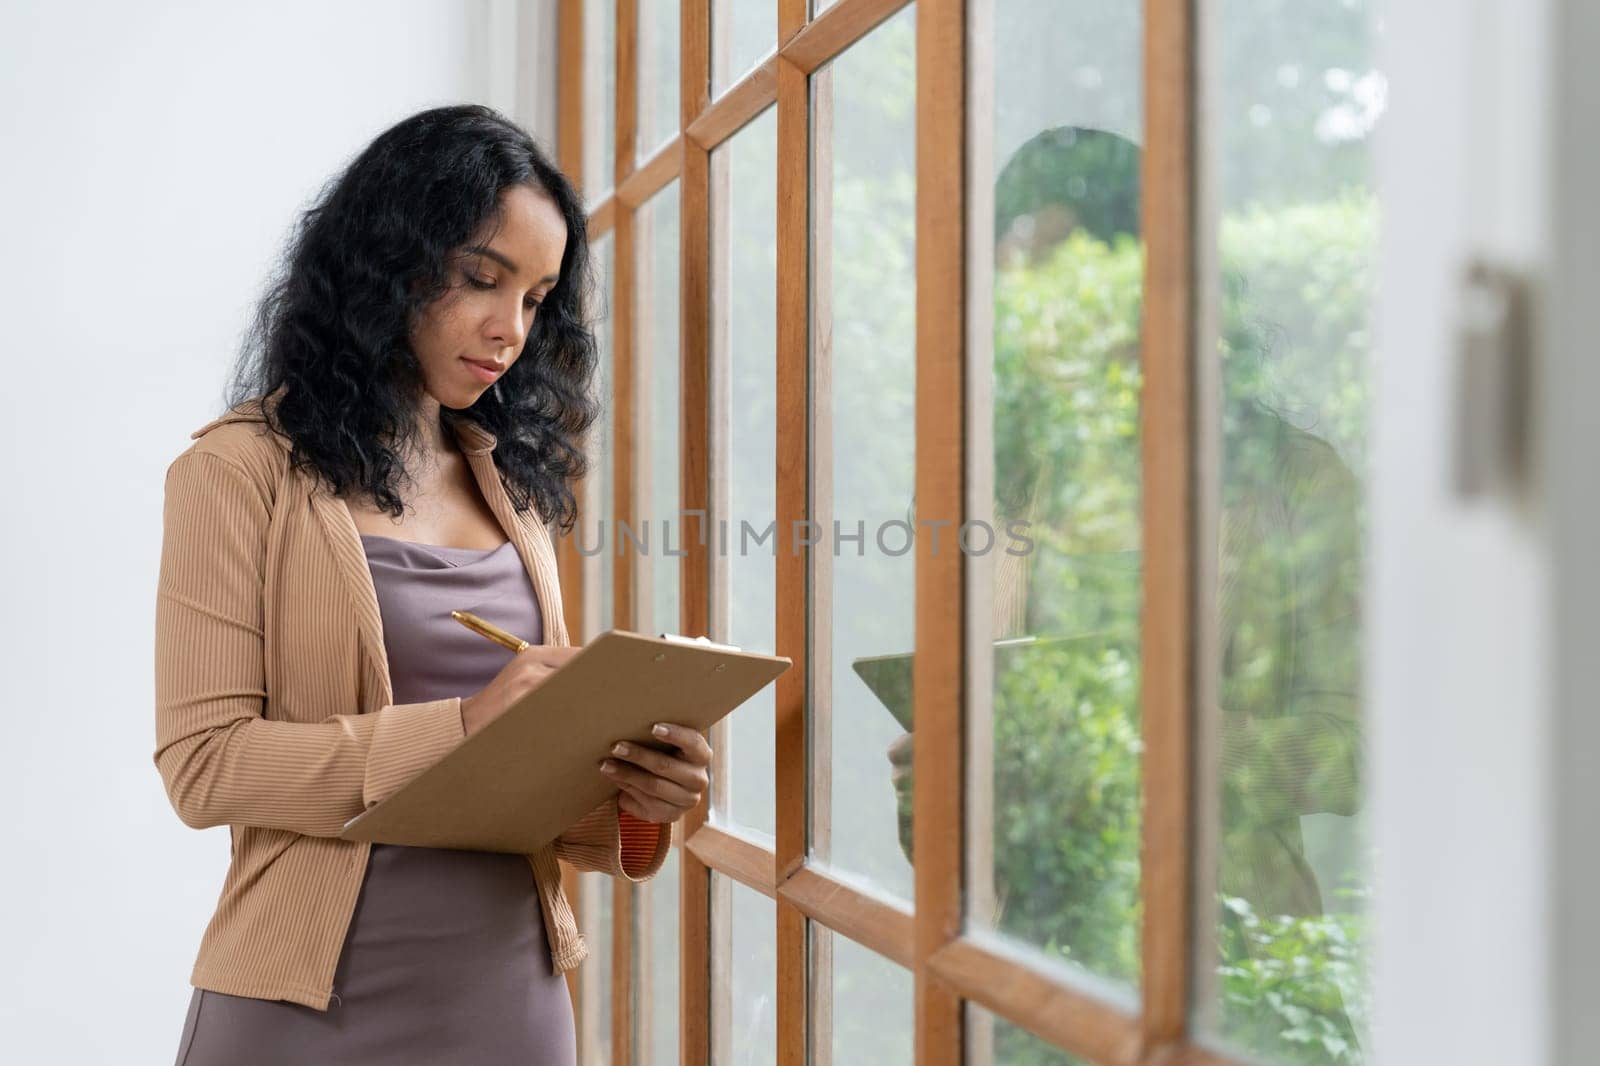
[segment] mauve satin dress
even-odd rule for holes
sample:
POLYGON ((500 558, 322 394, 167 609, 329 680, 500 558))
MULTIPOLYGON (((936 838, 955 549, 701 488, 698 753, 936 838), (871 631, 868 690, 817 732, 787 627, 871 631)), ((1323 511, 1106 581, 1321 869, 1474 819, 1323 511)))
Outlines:
MULTIPOLYGON (((335 997, 326 1012, 284 1000, 265 1000, 195 988, 180 1040, 177 1066, 573 1066, 577 1057, 574 1024, 565 977, 555 975, 531 866, 521 855, 375 844, 333 981, 335 997)), ((511 541, 494 549, 463 549, 361 534, 380 608, 396 704, 474 694, 493 678, 514 653, 464 628, 450 617, 451 609, 465 609, 536 644, 542 639, 542 619, 531 582, 511 541)))

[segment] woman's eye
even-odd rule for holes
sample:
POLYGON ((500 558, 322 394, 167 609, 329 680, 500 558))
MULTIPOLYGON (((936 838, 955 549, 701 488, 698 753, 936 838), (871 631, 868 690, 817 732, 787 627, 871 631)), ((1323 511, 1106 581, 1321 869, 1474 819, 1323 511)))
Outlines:
MULTIPOLYGON (((468 274, 463 276, 467 283, 476 289, 489 290, 494 288, 496 283, 491 279, 486 279, 468 274)), ((543 301, 539 298, 531 296, 524 301, 525 309, 530 310, 537 309, 543 301)))
MULTIPOLYGON (((464 276, 468 284, 477 289, 484 290, 494 289, 495 285, 494 280, 477 277, 469 274, 464 276)), ((530 310, 538 309, 542 301, 538 298, 531 296, 524 301, 525 309, 530 310)))

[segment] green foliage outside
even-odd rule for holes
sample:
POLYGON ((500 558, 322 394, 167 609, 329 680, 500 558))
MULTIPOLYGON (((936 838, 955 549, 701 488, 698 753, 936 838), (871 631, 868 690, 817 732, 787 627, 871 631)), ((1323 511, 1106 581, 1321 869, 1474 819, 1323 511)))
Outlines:
MULTIPOLYGON (((1352 1063, 1364 1061, 1351 1033, 1365 1033, 1371 1008, 1367 966, 1368 924, 1364 910, 1335 912, 1316 917, 1261 916, 1243 898, 1222 897, 1230 919, 1221 926, 1220 969, 1225 1031, 1232 1040, 1282 1063, 1352 1063)), ((1349 889, 1351 894, 1366 898, 1366 889, 1349 889)))

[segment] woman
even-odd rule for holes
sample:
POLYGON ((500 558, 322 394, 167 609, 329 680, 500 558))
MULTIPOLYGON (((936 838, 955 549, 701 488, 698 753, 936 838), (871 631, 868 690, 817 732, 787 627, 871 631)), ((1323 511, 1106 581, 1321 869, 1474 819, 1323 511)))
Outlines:
POLYGON ((664 861, 672 823, 701 799, 712 753, 700 733, 666 722, 657 728, 675 754, 623 749, 601 769, 619 791, 536 855, 374 845, 339 839, 340 827, 491 721, 571 657, 548 522, 570 530, 576 509, 570 483, 584 474, 583 437, 598 413, 590 392, 596 352, 587 317, 589 263, 583 206, 570 183, 522 130, 485 106, 448 106, 419 113, 379 135, 306 211, 279 277, 262 304, 233 385, 239 398, 168 467, 157 611, 155 764, 185 825, 231 827, 231 864, 190 980, 195 988, 177 1052, 179 1064, 574 1063, 575 1040, 565 977, 587 954, 561 887, 557 860, 641 882, 664 861), (453 622, 449 609, 469 609, 534 645, 515 655, 453 622))

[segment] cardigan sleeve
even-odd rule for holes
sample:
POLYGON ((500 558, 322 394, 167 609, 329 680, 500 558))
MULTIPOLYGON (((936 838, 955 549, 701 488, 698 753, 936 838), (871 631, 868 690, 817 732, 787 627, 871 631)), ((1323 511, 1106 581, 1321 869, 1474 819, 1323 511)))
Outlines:
POLYGON ((1361 545, 1359 485, 1329 446, 1311 441, 1285 450, 1284 518, 1266 556, 1288 568, 1292 578, 1283 624, 1292 637, 1294 667, 1281 706, 1263 718, 1224 708, 1220 744, 1220 774, 1234 816, 1260 824, 1321 812, 1351 816, 1361 807, 1364 735, 1361 691, 1361 545))
POLYGON ((555 842, 557 856, 578 870, 599 872, 638 882, 646 881, 658 873, 664 863, 671 841, 671 824, 645 821, 621 810, 618 804, 619 795, 613 795, 560 835, 555 842))
POLYGON ((224 456, 191 448, 172 461, 165 478, 163 537, 157 586, 155 636, 155 762, 171 803, 183 823, 196 829, 228 824, 286 829, 312 836, 337 836, 346 821, 385 798, 465 738, 458 697, 411 704, 391 704, 370 713, 336 714, 314 724, 265 719, 264 569, 271 498, 255 479, 224 456))

